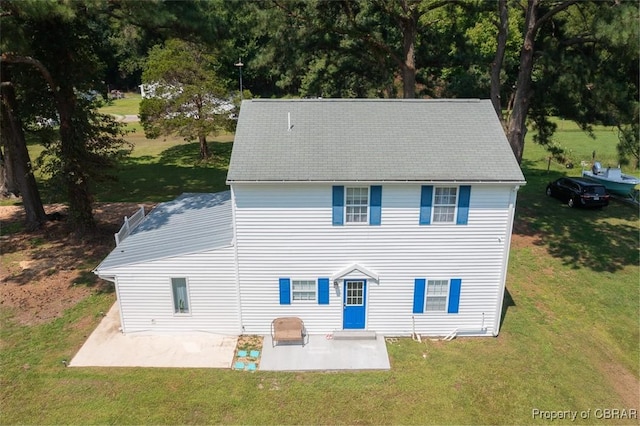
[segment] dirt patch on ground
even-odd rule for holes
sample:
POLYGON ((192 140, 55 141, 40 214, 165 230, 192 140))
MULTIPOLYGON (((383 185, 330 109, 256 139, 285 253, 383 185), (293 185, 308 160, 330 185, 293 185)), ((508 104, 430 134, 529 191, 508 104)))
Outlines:
MULTIPOLYGON (((2 255, 0 266, 0 305, 12 314, 13 320, 23 325, 31 325, 43 323, 60 317, 66 309, 70 308, 93 292, 110 291, 109 283, 99 280, 91 271, 115 246, 113 235, 121 226, 124 216, 130 216, 143 205, 135 203, 100 203, 95 206, 94 214, 98 225, 98 232, 94 235, 84 238, 77 238, 64 222, 67 208, 61 204, 48 205, 44 207, 48 214, 59 213, 58 220, 47 222, 41 230, 30 232, 23 230, 24 212, 21 206, 0 206, 0 251, 2 255)), ((146 204, 144 210, 149 211, 153 205, 146 204)))
POLYGON ((640 410, 640 383, 636 377, 629 371, 617 363, 609 362, 600 365, 599 367, 612 386, 623 401, 627 409, 631 409, 640 410))

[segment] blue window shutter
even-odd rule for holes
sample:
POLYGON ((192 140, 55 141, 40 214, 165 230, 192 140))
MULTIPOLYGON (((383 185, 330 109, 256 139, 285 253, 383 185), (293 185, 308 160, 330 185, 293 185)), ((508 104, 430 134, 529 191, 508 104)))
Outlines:
POLYGON ((330 293, 329 288, 330 288, 329 283, 329 278, 318 278, 318 304, 329 304, 329 297, 330 293))
POLYGON ((287 305, 291 304, 291 293, 290 278, 279 278, 280 305, 287 305))
POLYGON ((447 313, 458 313, 460 296, 461 284, 461 279, 451 279, 450 282, 449 298, 448 309, 447 313))
POLYGON ((415 278, 414 290, 413 313, 424 313, 425 297, 426 279, 420 278, 415 278))
POLYGON ((332 221, 333 225, 343 225, 344 221, 344 186, 333 186, 333 194, 332 198, 333 216, 332 221))
POLYGON ((468 221, 469 204, 470 198, 470 194, 471 186, 459 186, 458 204, 457 225, 466 225, 468 221))
POLYGON ((381 212, 382 190, 382 186, 370 186, 370 225, 381 225, 381 212))
POLYGON ((432 201, 433 191, 433 186, 421 186, 420 217, 419 225, 429 225, 431 220, 432 201))

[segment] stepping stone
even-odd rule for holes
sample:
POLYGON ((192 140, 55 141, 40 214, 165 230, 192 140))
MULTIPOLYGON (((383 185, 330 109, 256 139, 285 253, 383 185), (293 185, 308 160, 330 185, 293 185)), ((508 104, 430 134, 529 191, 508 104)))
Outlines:
POLYGON ((245 366, 245 363, 239 361, 234 364, 234 369, 239 370, 244 370, 245 366))
POLYGON ((247 351, 245 350, 239 350, 237 354, 238 357, 246 357, 247 355, 247 351))
POLYGON ((260 351, 255 350, 251 350, 250 353, 250 357, 255 358, 259 357, 260 353, 260 351))
POLYGON ((249 371, 256 371, 256 364, 252 362, 250 363, 248 363, 246 370, 249 371))

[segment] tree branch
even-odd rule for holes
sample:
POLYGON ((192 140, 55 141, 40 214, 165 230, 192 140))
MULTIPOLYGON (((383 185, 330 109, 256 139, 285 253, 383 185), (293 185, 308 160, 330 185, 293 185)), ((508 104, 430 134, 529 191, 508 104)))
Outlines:
POLYGON ((44 79, 50 87, 53 92, 56 93, 59 87, 56 85, 54 80, 47 68, 38 60, 34 58, 28 56, 24 56, 16 55, 12 53, 2 53, 0 58, 0 62, 13 63, 20 63, 30 65, 36 68, 40 72, 44 79))
POLYGON ((537 20, 532 30, 533 30, 534 34, 537 33, 538 29, 548 20, 558 13, 566 9, 572 5, 578 2, 580 0, 568 0, 564 2, 557 5, 546 13, 541 18, 537 20))

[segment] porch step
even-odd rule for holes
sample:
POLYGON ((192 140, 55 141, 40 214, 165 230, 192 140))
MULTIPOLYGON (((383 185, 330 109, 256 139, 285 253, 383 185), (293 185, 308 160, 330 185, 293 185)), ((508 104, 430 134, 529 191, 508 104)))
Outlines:
POLYGON ((376 340, 377 336, 375 331, 357 330, 337 330, 333 332, 333 340, 376 340))

